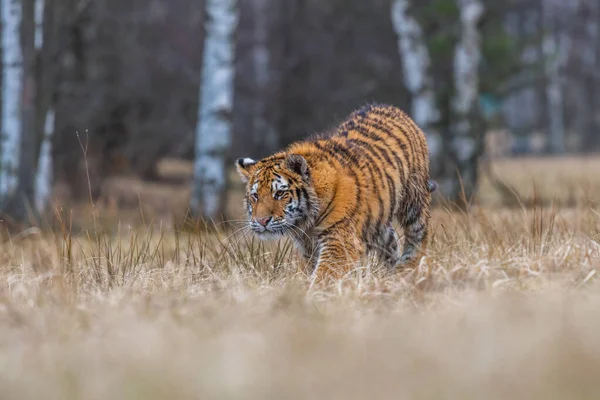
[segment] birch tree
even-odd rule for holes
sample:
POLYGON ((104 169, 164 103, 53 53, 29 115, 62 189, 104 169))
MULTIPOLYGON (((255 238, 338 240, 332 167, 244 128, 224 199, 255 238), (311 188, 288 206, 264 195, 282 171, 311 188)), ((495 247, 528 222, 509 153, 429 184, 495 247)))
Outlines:
POLYGON ((34 1, 22 1, 22 18, 20 30, 23 60, 23 92, 21 108, 21 136, 20 140, 17 193, 10 209, 10 214, 14 219, 23 223, 29 223, 28 218, 35 217, 34 199, 35 185, 35 177, 37 158, 38 135, 36 129, 36 98, 38 94, 35 67, 36 56, 35 49, 35 12, 34 1))
POLYGON ((439 182, 442 193, 454 201, 460 200, 462 184, 468 197, 474 192, 477 179, 477 166, 481 150, 480 142, 474 120, 477 113, 479 90, 479 80, 478 69, 481 57, 480 38, 477 26, 484 10, 480 0, 456 0, 460 18, 460 36, 454 51, 453 80, 454 92, 449 105, 450 115, 442 114, 435 91, 435 79, 431 72, 431 58, 423 30, 419 22, 411 12, 411 0, 395 0, 392 4, 392 22, 398 38, 398 47, 401 55, 404 73, 405 85, 412 95, 412 116, 415 121, 426 133, 430 150, 431 176, 439 182), (438 125, 441 119, 449 121, 448 132, 442 137, 438 125))
POLYGON ((2 128, 3 137, 0 166, 0 191, 2 198, 2 212, 16 222, 26 222, 33 210, 36 157, 38 141, 35 127, 37 87, 35 73, 35 13, 35 6, 32 1, 2 0, 3 44, 2 128))
POLYGON ((436 126, 440 117, 440 112, 436 100, 433 77, 430 72, 431 62, 422 27, 414 16, 410 13, 411 0, 393 0, 391 14, 393 26, 398 38, 398 48, 401 55, 405 86, 410 91, 412 99, 411 115, 417 124, 426 134, 429 148, 431 163, 431 174, 436 177, 441 176, 442 156, 442 141, 440 133, 436 126))
POLYGON ((235 47, 234 38, 238 22, 238 5, 236 0, 206 0, 207 19, 200 92, 200 97, 196 135, 194 174, 190 204, 190 208, 195 215, 218 220, 223 213, 226 200, 227 178, 226 156, 231 144, 232 114, 234 89, 234 63, 235 47))
POLYGON ((44 128, 44 136, 42 142, 36 175, 35 188, 35 200, 36 210, 40 213, 44 212, 48 205, 52 188, 53 177, 52 173, 53 169, 52 156, 52 138, 54 131, 55 112, 53 108, 50 108, 46 114, 44 128))
POLYGON ((549 124, 549 143, 550 151, 554 153, 565 153, 565 129, 563 95, 561 85, 561 68, 566 58, 566 47, 564 41, 565 37, 556 31, 555 20, 557 10, 553 10, 555 3, 547 0, 542 0, 543 35, 542 44, 542 49, 544 58, 546 78, 547 83, 546 90, 549 124))
MULTIPOLYGON (((55 110, 51 101, 46 109, 42 110, 43 120, 43 132, 42 141, 37 164, 37 171, 35 177, 35 202, 36 210, 41 214, 46 208, 50 197, 52 186, 52 172, 53 168, 52 161, 52 139, 54 131, 55 121, 55 110)), ((46 0, 35 0, 35 48, 38 53, 43 50, 44 42, 44 20, 46 0)))
POLYGON ((468 198, 476 191, 478 163, 481 153, 481 141, 479 137, 482 133, 478 131, 475 122, 478 113, 479 83, 479 66, 481 58, 481 40, 478 28, 478 23, 484 12, 484 8, 480 0, 457 0, 460 12, 461 34, 455 49, 453 70, 454 78, 454 95, 452 101, 452 115, 451 140, 453 157, 460 175, 460 182, 454 179, 454 186, 448 195, 454 199, 460 199, 462 189, 468 198))
POLYGON ((22 18, 22 5, 20 0, 2 0, 1 5, 2 29, 2 108, 1 127, 2 131, 0 157, 0 197, 3 208, 16 192, 18 181, 19 156, 20 152, 22 121, 21 109, 23 89, 23 57, 21 45, 20 29, 22 18))

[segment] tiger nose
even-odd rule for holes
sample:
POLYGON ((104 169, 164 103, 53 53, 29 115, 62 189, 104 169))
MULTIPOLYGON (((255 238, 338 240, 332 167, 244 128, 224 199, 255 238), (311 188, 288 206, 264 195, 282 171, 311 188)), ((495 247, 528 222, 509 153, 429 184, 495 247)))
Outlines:
POLYGON ((257 222, 265 228, 271 219, 271 217, 266 217, 264 218, 257 218, 255 219, 256 221, 257 222))

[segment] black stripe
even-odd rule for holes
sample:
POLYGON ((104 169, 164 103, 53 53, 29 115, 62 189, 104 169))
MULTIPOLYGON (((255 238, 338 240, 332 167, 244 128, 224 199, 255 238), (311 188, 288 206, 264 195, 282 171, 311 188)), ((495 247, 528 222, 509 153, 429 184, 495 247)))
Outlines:
MULTIPOLYGON (((367 142, 365 142, 359 139, 351 139, 348 141, 354 141, 358 144, 362 144, 363 148, 365 151, 364 156, 370 164, 373 164, 377 169, 380 175, 381 184, 386 184, 383 180, 384 175, 387 181, 388 185, 388 189, 390 192, 390 200, 393 205, 390 211, 390 217, 394 213, 395 203, 395 185, 393 182, 393 180, 385 168, 381 167, 379 163, 375 162, 375 161, 371 155, 379 157, 379 153, 376 153, 376 149, 379 150, 379 148, 371 145, 367 142)), ((383 206, 383 201, 381 193, 379 190, 377 190, 380 201, 383 206)), ((377 225, 378 226, 383 219, 383 215, 382 215, 377 225)), ((387 159, 390 161, 391 165, 391 160, 387 159)), ((374 174, 371 172, 372 176, 374 174)), ((373 180, 374 183, 374 177, 373 180)))
POLYGON ((334 227, 345 226, 346 226, 349 221, 345 220, 341 221, 339 221, 335 224, 329 227, 325 230, 319 234, 317 236, 317 241, 322 242, 328 239, 328 236, 335 236, 335 231, 334 227))
POLYGON ((397 204, 397 195, 396 188, 395 184, 393 180, 390 176, 386 174, 386 176, 388 180, 388 186, 390 194, 390 209, 391 207, 390 213, 390 217, 393 217, 397 212, 396 208, 397 204))
MULTIPOLYGON (((388 146, 384 139, 368 129, 368 125, 366 126, 362 125, 356 129, 356 132, 366 137, 374 142, 378 145, 377 147, 384 151, 388 156, 388 160, 390 157, 388 151, 388 146), (381 144, 386 147, 379 146, 381 144)), ((371 126, 371 128, 378 129, 377 127, 371 126)), ((395 159, 399 160, 396 154, 395 159)), ((402 165, 401 159, 400 164, 402 165)), ((396 152, 391 152, 394 153, 396 152)))
MULTIPOLYGON (((376 181, 376 175, 372 167, 377 165, 374 160, 369 153, 365 151, 363 155, 367 161, 365 165, 370 175, 373 189, 376 194, 378 200, 379 206, 379 213, 378 218, 375 224, 369 223, 372 218, 372 210, 369 204, 366 204, 367 210, 367 218, 364 225, 370 226, 371 228, 380 226, 383 220, 385 209, 385 207, 379 186, 376 181)), ((382 176, 378 176, 382 184, 383 180, 382 176)), ((366 240, 366 236, 363 236, 363 240, 366 240)), ((364 229, 362 234, 365 235, 364 229)))
MULTIPOLYGON (((407 139, 407 144, 410 148, 412 152, 413 156, 413 160, 411 161, 413 168, 417 168, 416 161, 416 157, 418 156, 417 151, 415 147, 416 143, 415 144, 416 138, 416 133, 409 119, 407 119, 407 116, 402 116, 401 122, 403 127, 402 131, 407 139)), ((394 125, 395 120, 391 118, 391 121, 394 125)))
POLYGON ((416 209, 414 207, 410 207, 407 211, 406 209, 405 224, 407 225, 411 225, 418 221, 421 215, 421 209, 414 210, 416 209))
POLYGON ((363 224, 361 231, 361 237, 363 241, 369 243, 373 241, 367 239, 369 236, 369 228, 368 224, 363 224))
POLYGON ((358 145, 365 147, 369 151, 374 154, 376 153, 372 150, 377 150, 377 157, 379 160, 382 156, 388 165, 392 165, 396 164, 396 167, 399 168, 399 172, 402 173, 403 168, 403 164, 401 159, 395 154, 394 155, 395 160, 393 161, 391 158, 387 148, 377 145, 373 143, 367 142, 360 139, 349 139, 349 141, 354 142, 358 145))
POLYGON ((386 231, 386 232, 388 236, 385 244, 386 250, 389 250, 392 246, 392 242, 393 244, 395 237, 394 239, 393 227, 388 227, 388 228, 386 231))
MULTIPOLYGON (((354 142, 368 152, 365 155, 369 162, 375 165, 381 174, 380 179, 383 175, 387 179, 389 195, 390 195, 390 219, 396 212, 396 206, 397 198, 396 188, 392 178, 387 172, 385 168, 379 168, 379 164, 375 162, 372 157, 370 157, 368 153, 375 154, 375 150, 379 150, 388 163, 392 165, 392 161, 389 157, 386 150, 374 144, 357 139, 349 139, 350 142, 354 142)), ((375 227, 379 226, 383 220, 383 200, 380 192, 377 189, 381 210, 379 218, 375 227)), ((403 171, 400 169, 399 174, 400 181, 403 182, 403 171)), ((401 169, 403 166, 401 161, 397 155, 395 155, 401 169)), ((363 130, 364 130, 364 127, 359 127, 363 130)), ((374 175, 372 171, 370 175, 374 175)), ((367 131, 366 133, 371 133, 367 131)), ((384 183, 382 179, 382 184, 384 183)))
POLYGON ((285 177, 285 178, 288 182, 289 187, 291 187, 297 185, 297 181, 294 177, 290 176, 289 177, 285 177))
MULTIPOLYGON (((374 115, 385 118, 385 121, 381 121, 381 120, 377 118, 371 119, 381 123, 385 122, 390 123, 394 129, 402 132, 407 140, 408 144, 411 148, 411 150, 414 154, 415 149, 412 145, 412 140, 408 137, 407 130, 411 125, 409 120, 406 120, 407 116, 401 110, 390 107, 377 109, 379 112, 374 115)), ((406 143, 401 143, 400 146, 403 150, 406 150, 406 143)), ((414 158, 410 162, 414 164, 414 158)), ((391 135, 393 136, 397 138, 397 135, 391 135)))
POLYGON ((315 223, 316 227, 317 226, 327 218, 327 216, 329 216, 333 210, 333 207, 330 207, 333 205, 333 201, 331 201, 318 219, 315 223))
MULTIPOLYGON (((371 144, 371 143, 358 138, 354 139, 355 138, 351 139, 348 139, 349 142, 354 143, 362 147, 366 148, 370 150, 375 147, 375 144, 371 144)), ((381 154, 377 156, 379 159, 381 155, 389 165, 393 164, 393 162, 390 157, 386 149, 377 146, 377 148, 381 150, 381 154)))
MULTIPOLYGON (((377 142, 377 140, 373 138, 371 132, 363 127, 362 127, 357 131, 361 134, 375 141, 376 143, 371 145, 373 147, 381 151, 382 154, 391 165, 392 163, 389 153, 388 147, 381 146, 377 145, 377 142)), ((402 183, 404 183, 404 164, 401 159, 396 152, 391 151, 396 163, 397 169, 398 167, 399 178, 402 183)), ((352 140, 361 140, 359 139, 349 139, 352 140)), ((381 139, 380 142, 385 143, 381 139)))
POLYGON ((256 163, 260 163, 263 164, 269 162, 276 162, 285 160, 286 157, 284 156, 275 156, 262 160, 256 163))
MULTIPOLYGON (((409 156, 406 150, 406 146, 403 140, 397 135, 389 131, 390 127, 383 124, 380 121, 369 118, 368 120, 365 120, 365 125, 372 128, 377 130, 380 132, 384 133, 397 143, 397 145, 407 161, 413 165, 414 160, 414 156, 409 156)), ((404 135, 405 138, 408 142, 408 138, 404 135)), ((404 133, 401 129, 400 132, 404 133)))
MULTIPOLYGON (((394 111, 390 108, 385 112, 383 114, 387 119, 394 127, 402 132, 406 137, 408 146, 410 146, 413 156, 411 162, 414 168, 416 167, 414 158, 416 155, 415 149, 413 145, 414 137, 410 138, 408 137, 409 132, 408 131, 411 127, 413 128, 412 137, 417 133, 414 130, 415 123, 404 113, 399 110, 394 111)), ((406 143, 403 147, 406 148, 406 143)))
POLYGON ((306 206, 307 214, 309 214, 310 216, 312 209, 311 211, 312 205, 310 199, 310 198, 306 189, 303 186, 300 192, 306 202, 306 206))
MULTIPOLYGON (((420 224, 418 228, 419 229, 409 229, 409 233, 410 232, 413 234, 421 234, 424 230, 425 232, 426 228, 425 224, 420 224)), ((416 223, 417 221, 414 222, 416 223)), ((414 223, 413 224, 410 225, 413 225, 414 223)))
MULTIPOLYGON (((371 118, 363 120, 363 125, 369 128, 371 128, 375 131, 366 130, 368 133, 368 135, 372 140, 374 135, 379 139, 377 140, 385 143, 386 137, 379 136, 378 133, 381 133, 387 135, 387 138, 394 140, 397 144, 400 149, 406 149, 406 146, 402 146, 404 142, 394 132, 390 131, 390 127, 382 123, 382 121, 371 118)), ((364 134, 365 129, 360 132, 364 134)), ((409 158, 405 156, 408 161, 409 158)))
POLYGON ((311 144, 315 151, 307 153, 306 151, 304 154, 305 158, 310 155, 314 157, 317 157, 319 161, 324 161, 333 166, 334 164, 331 159, 331 158, 327 156, 329 155, 327 151, 323 150, 321 143, 321 141, 317 142, 312 142, 310 143, 311 144))
POLYGON ((302 193, 300 188, 297 187, 295 190, 295 194, 299 204, 300 204, 301 196, 302 193))
MULTIPOLYGON (((351 167, 346 167, 351 175, 355 182, 356 191, 355 196, 355 203, 353 208, 351 212, 346 214, 342 219, 334 223, 330 228, 338 225, 353 215, 357 212, 362 198, 361 188, 359 185, 359 179, 355 171, 351 167)), ((330 155, 332 157, 338 160, 342 165, 342 166, 346 166, 343 159, 340 154, 332 151, 323 147, 319 142, 315 142, 314 146, 330 155)))
POLYGON ((347 158, 347 160, 351 161, 354 165, 358 164, 357 154, 347 147, 344 145, 348 142, 347 141, 343 142, 344 143, 333 140, 332 140, 328 142, 329 146, 331 146, 333 151, 340 153, 343 153, 347 158))

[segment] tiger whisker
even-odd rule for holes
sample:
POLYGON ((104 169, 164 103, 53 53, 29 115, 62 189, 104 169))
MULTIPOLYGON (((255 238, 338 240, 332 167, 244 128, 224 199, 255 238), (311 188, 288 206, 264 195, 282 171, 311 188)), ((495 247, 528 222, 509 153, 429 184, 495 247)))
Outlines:
POLYGON ((248 225, 246 225, 239 229, 238 229, 224 239, 223 238, 223 242, 227 243, 230 240, 235 236, 238 234, 243 234, 247 233, 247 231, 251 229, 248 225))

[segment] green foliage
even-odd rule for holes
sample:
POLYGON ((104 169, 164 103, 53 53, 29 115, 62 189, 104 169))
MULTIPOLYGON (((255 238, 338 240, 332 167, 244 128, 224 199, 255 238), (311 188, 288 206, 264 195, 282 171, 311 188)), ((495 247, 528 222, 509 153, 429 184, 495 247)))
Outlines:
POLYGON ((443 18, 456 19, 459 17, 459 10, 455 0, 433 0, 430 9, 432 10, 430 11, 443 18))
POLYGON ((502 89, 509 79, 513 78, 518 71, 522 71, 524 67, 521 57, 523 46, 522 40, 518 41, 516 37, 510 34, 506 29, 502 22, 503 14, 489 10, 487 17, 483 20, 486 22, 481 26, 482 48, 482 61, 480 67, 480 85, 482 93, 492 93, 500 96, 502 89))
POLYGON ((511 76, 520 60, 518 47, 514 41, 507 33, 500 29, 489 32, 485 32, 482 36, 482 46, 481 87, 482 91, 487 91, 494 92, 503 84, 505 80, 511 76))
POLYGON ((507 58, 515 56, 516 46, 513 38, 512 38, 504 32, 500 31, 496 31, 484 35, 484 39, 482 42, 482 51, 484 59, 493 64, 505 62, 507 58))
POLYGON ((442 32, 437 32, 429 37, 428 40, 427 46, 430 52, 431 56, 434 61, 441 59, 445 59, 452 56, 454 52, 456 39, 453 35, 449 35, 447 31, 440 31, 442 32))
POLYGON ((424 0, 413 4, 413 12, 423 29, 425 38, 431 61, 431 73, 433 74, 438 105, 442 111, 442 116, 440 121, 440 127, 443 131, 448 123, 448 117, 445 112, 453 92, 452 76, 452 68, 456 44, 458 40, 459 26, 459 10, 455 0, 424 0))
POLYGON ((452 57, 457 39, 457 21, 459 17, 459 10, 455 0, 432 0, 422 5, 423 7, 417 12, 421 14, 421 18, 417 17, 423 25, 428 46, 433 62, 447 60, 452 57))

